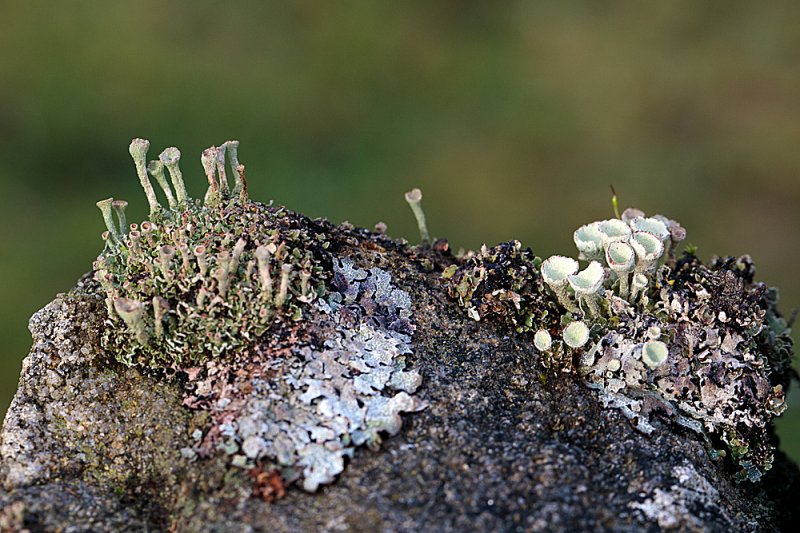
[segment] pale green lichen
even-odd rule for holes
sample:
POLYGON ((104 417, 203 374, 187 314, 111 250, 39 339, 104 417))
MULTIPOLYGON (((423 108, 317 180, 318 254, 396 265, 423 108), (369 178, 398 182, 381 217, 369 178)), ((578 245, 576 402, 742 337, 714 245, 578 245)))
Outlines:
POLYGON ((187 197, 179 165, 180 153, 175 147, 164 150, 158 159, 144 166, 149 142, 135 138, 130 150, 151 209, 151 220, 125 227, 124 202, 109 199, 97 202, 108 230, 107 246, 95 263, 96 277, 106 292, 110 321, 102 342, 121 362, 156 368, 181 368, 247 345, 266 332, 275 320, 294 318, 323 291, 325 274, 320 261, 322 242, 300 230, 282 230, 274 224, 275 213, 258 207, 247 199, 243 167, 238 161, 235 140, 225 143, 236 180, 231 194, 224 171, 225 149, 212 147, 204 151, 203 160, 209 182, 205 203, 201 205, 187 197), (166 209, 159 205, 146 172, 147 168, 165 193, 170 207, 166 209), (170 173, 174 194, 164 174, 165 166, 170 173), (113 221, 112 208, 117 211, 119 227, 113 221))
POLYGON ((561 333, 564 344, 574 350, 586 346, 578 359, 580 372, 590 386, 599 390, 605 405, 622 410, 645 433, 656 430, 649 420, 651 410, 658 405, 678 423, 702 434, 710 444, 721 440, 738 464, 741 476, 756 481, 771 465, 773 456, 767 429, 773 417, 785 410, 783 395, 791 349, 785 332, 788 327, 780 318, 764 286, 753 282, 753 269, 749 259, 741 259, 733 270, 731 260, 713 265, 709 270, 688 254, 679 263, 673 259, 677 246, 685 237, 685 230, 676 222, 662 216, 646 217, 640 210, 627 210, 621 218, 596 222, 579 228, 573 236, 581 258, 591 260, 590 266, 577 275, 578 263, 568 257, 554 256, 542 262, 542 276, 566 312, 561 320, 567 323, 561 333), (578 333, 584 333, 575 316, 591 324, 592 338, 584 340, 578 333), (608 272, 601 277, 597 258, 603 258, 608 272), (769 372, 772 365, 780 365, 781 373, 769 372), (775 317, 771 326, 768 317, 775 317))
POLYGON ((691 252, 676 261, 676 251, 687 234, 678 222, 659 215, 648 217, 638 209, 628 209, 617 218, 595 222, 580 227, 573 233, 579 259, 556 255, 541 261, 530 253, 524 262, 504 252, 506 244, 468 254, 461 263, 446 268, 442 277, 450 295, 476 320, 490 318, 502 323, 511 322, 518 333, 536 332, 531 341, 545 368, 568 372, 577 371, 607 407, 619 409, 645 434, 657 430, 656 413, 669 413, 669 419, 700 434, 713 457, 721 456, 714 448, 728 448, 742 478, 757 480, 771 466, 773 455, 769 425, 785 409, 784 392, 791 374, 792 346, 788 324, 776 310, 777 292, 754 281, 754 268, 749 258, 715 260, 710 267, 703 266, 691 252), (582 271, 579 260, 589 262, 582 271))

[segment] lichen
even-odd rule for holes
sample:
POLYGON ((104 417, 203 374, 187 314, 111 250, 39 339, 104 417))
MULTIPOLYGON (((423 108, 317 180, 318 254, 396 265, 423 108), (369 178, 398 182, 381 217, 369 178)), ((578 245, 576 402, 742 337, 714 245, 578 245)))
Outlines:
POLYGON ((304 489, 313 493, 321 484, 330 483, 343 470, 345 457, 351 457, 356 447, 364 444, 376 450, 384 434, 393 435, 401 429, 400 413, 422 409, 423 403, 413 395, 422 382, 418 371, 407 368, 406 358, 411 352, 410 335, 412 331, 410 301, 407 293, 393 286, 388 273, 375 267, 368 270, 358 269, 348 257, 334 262, 334 288, 328 299, 317 301, 315 321, 326 325, 322 344, 297 342, 282 355, 276 355, 261 363, 258 372, 217 371, 192 385, 194 393, 186 400, 191 407, 206 406, 213 411, 214 421, 205 435, 198 435, 194 452, 202 456, 222 448, 236 466, 251 469, 280 469, 288 483, 302 477, 304 489))
POLYGON ((533 326, 535 316, 540 321, 548 306, 548 302, 541 289, 536 258, 529 248, 523 248, 519 241, 511 241, 489 248, 483 245, 477 253, 471 252, 464 257, 462 265, 453 265, 444 271, 443 276, 449 293, 466 311, 469 316, 475 320, 491 320, 496 321, 519 332, 530 331, 533 326))
POLYGON ((651 417, 658 413, 702 435, 714 456, 727 454, 714 449, 723 446, 737 464, 739 477, 756 481, 772 466, 773 450, 768 429, 772 419, 785 409, 784 394, 791 373, 792 345, 788 324, 776 309, 777 291, 754 281, 754 267, 749 257, 716 259, 707 268, 690 252, 677 260, 677 249, 687 232, 675 221, 662 216, 647 217, 640 210, 628 209, 617 219, 595 222, 579 228, 573 236, 581 259, 589 263, 582 271, 576 259, 557 255, 542 261, 516 243, 486 249, 443 272, 448 291, 475 320, 490 318, 513 325, 519 333, 535 332, 530 341, 548 369, 578 372, 588 386, 597 390, 603 405, 620 410, 645 434, 656 430, 651 417))
POLYGON ((150 221, 124 228, 124 203, 110 199, 98 202, 107 228, 105 249, 95 263, 95 277, 105 292, 108 317, 100 345, 122 363, 162 375, 179 377, 186 407, 210 414, 191 431, 190 444, 178 450, 182 458, 193 461, 223 453, 232 469, 247 469, 255 484, 254 493, 267 500, 281 496, 289 484, 299 480, 309 493, 334 480, 359 445, 377 449, 385 435, 395 435, 402 427, 401 413, 422 409, 425 404, 414 395, 421 383, 421 375, 409 365, 413 322, 410 295, 394 285, 390 273, 377 267, 362 270, 348 257, 331 253, 324 223, 314 224, 285 210, 249 201, 235 140, 204 151, 201 159, 210 184, 202 204, 185 195, 176 147, 165 150, 160 158, 146 167, 168 198, 169 209, 159 206, 143 164, 148 142, 134 139, 130 149, 151 209, 150 221), (225 179, 225 151, 238 178, 231 188, 225 179), (173 179, 174 195, 164 175, 165 165, 173 179), (120 227, 115 224, 111 210, 115 211, 120 227))
MULTIPOLYGON (((204 162, 210 157, 215 164, 206 168, 210 185, 205 203, 194 201, 181 192, 176 201, 169 192, 170 209, 151 206, 151 220, 124 228, 124 214, 119 219, 121 226, 117 229, 111 217, 111 199, 99 202, 108 230, 105 235, 106 246, 94 265, 96 278, 106 292, 109 318, 102 345, 124 364, 175 370, 200 364, 207 358, 252 345, 278 321, 298 319, 305 308, 326 290, 325 235, 310 233, 306 227, 287 225, 280 208, 266 208, 247 199, 242 167, 235 156, 231 163, 240 176, 230 195, 224 171, 225 150, 212 147, 204 152, 204 162)), ((177 191, 183 191, 182 176, 177 166, 179 151, 175 148, 169 148, 161 154, 173 172, 177 191)), ((146 141, 134 140, 142 159, 146 141)), ((166 193, 171 190, 162 175, 158 182, 166 193)), ((158 167, 156 159, 150 166, 151 171, 158 167)), ((141 173, 142 161, 134 157, 141 173)))

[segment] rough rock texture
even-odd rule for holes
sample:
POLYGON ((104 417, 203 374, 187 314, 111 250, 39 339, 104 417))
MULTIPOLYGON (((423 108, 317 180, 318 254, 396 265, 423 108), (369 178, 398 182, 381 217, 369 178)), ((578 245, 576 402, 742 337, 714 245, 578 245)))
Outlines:
POLYGON ((604 408, 597 394, 583 384, 578 374, 547 370, 527 335, 469 318, 447 294, 440 272, 454 260, 441 246, 422 250, 361 229, 327 227, 337 254, 364 269, 376 267, 390 273, 393 285, 410 294, 415 328, 410 359, 423 381, 415 395, 428 407, 402 416, 403 429, 376 449, 357 448, 336 481, 312 494, 253 468, 236 468, 224 452, 195 458, 197 430, 206 431, 214 415, 185 406, 185 377, 145 374, 116 362, 99 347, 107 311, 101 289, 87 276, 68 294, 60 295, 30 320, 34 345, 23 366, 19 389, 5 420, 0 445, 0 530, 73 531, 652 531, 671 528, 693 531, 771 531, 790 528, 797 517, 793 497, 800 488, 798 468, 778 451, 773 469, 758 483, 734 482, 735 469, 729 459, 713 459, 700 436, 657 414, 650 421, 657 430, 643 435, 619 410, 604 408))

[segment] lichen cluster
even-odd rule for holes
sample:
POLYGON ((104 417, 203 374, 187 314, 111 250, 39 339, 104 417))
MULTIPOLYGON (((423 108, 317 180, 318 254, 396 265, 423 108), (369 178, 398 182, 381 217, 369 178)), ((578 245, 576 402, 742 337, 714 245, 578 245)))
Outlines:
POLYGON ((207 403, 213 412, 213 422, 206 434, 198 432, 196 445, 183 451, 186 456, 203 455, 221 448, 239 468, 278 469, 288 483, 300 478, 304 489, 312 493, 322 484, 331 483, 343 469, 346 456, 351 458, 356 447, 366 445, 375 450, 382 441, 381 434, 393 435, 401 429, 401 413, 419 410, 425 405, 413 394, 421 384, 420 373, 407 368, 406 358, 411 352, 411 302, 408 294, 392 285, 390 275, 379 268, 359 269, 348 257, 334 262, 334 289, 327 300, 315 302, 315 322, 326 325, 322 344, 300 340, 287 350, 263 360, 254 358, 251 362, 258 370, 216 372, 196 382, 188 404, 207 403))
POLYGON ((202 159, 210 185, 204 203, 194 201, 186 195, 178 163, 180 151, 170 147, 144 169, 148 142, 138 139, 131 144, 131 152, 151 207, 150 221, 127 226, 124 214, 125 203, 111 199, 98 202, 108 229, 104 234, 106 247, 95 263, 95 275, 106 293, 109 321, 103 340, 104 347, 116 354, 117 359, 129 365, 176 369, 194 365, 228 351, 252 344, 277 320, 300 317, 303 308, 324 292, 325 271, 323 256, 324 236, 310 234, 306 228, 281 226, 280 209, 265 209, 247 199, 243 166, 238 163, 235 140, 205 151, 202 159), (169 209, 164 209, 158 203, 146 172, 155 177, 168 199, 169 209), (226 150, 237 178, 233 188, 228 187, 225 171, 226 150), (165 164, 172 174, 174 194, 166 181, 163 169, 165 164), (111 210, 117 210, 119 227, 113 222, 111 210))
POLYGON ((755 481, 770 468, 774 454, 767 427, 785 409, 784 392, 790 374, 792 349, 789 326, 776 309, 778 292, 754 281, 754 268, 749 257, 716 260, 707 268, 691 253, 676 261, 676 250, 686 233, 679 223, 662 216, 647 217, 640 210, 628 209, 619 218, 595 222, 579 228, 573 235, 579 254, 578 260, 558 255, 541 262, 528 253, 521 267, 507 260, 501 276, 490 277, 502 247, 485 249, 443 274, 449 291, 474 319, 505 314, 505 319, 519 325, 520 309, 526 309, 519 331, 537 330, 530 341, 547 367, 579 372, 589 387, 597 390, 603 403, 624 413, 646 434, 655 430, 652 417, 658 413, 702 435, 714 455, 732 455, 741 477, 755 481), (520 285, 526 287, 525 299, 505 296, 519 294, 520 285), (538 274, 530 266, 540 264, 538 274), (515 304, 535 301, 533 306, 515 304), (587 261, 582 270, 579 260, 587 261), (551 305, 540 303, 549 298, 551 305))
POLYGON ((410 296, 393 284, 389 273, 378 268, 359 269, 351 258, 332 253, 327 221, 312 221, 284 209, 263 205, 248 199, 243 166, 238 162, 237 141, 206 149, 201 159, 210 186, 202 203, 188 198, 178 164, 180 153, 176 148, 167 148, 156 161, 144 164, 149 142, 135 138, 130 150, 150 207, 150 220, 127 226, 124 202, 109 199, 97 202, 108 230, 103 234, 106 246, 95 263, 95 278, 105 292, 108 317, 100 345, 122 363, 162 374, 177 375, 184 392, 184 405, 201 413, 191 435, 192 443, 180 452, 190 459, 223 453, 233 468, 248 469, 262 498, 282 494, 284 486, 299 480, 308 492, 334 480, 358 446, 378 447, 383 436, 396 434, 401 428, 401 413, 419 410, 425 405, 413 395, 421 383, 421 375, 410 367, 412 323, 410 296), (155 179, 167 198, 168 208, 160 206, 149 178, 155 179), (235 174, 235 183, 229 187, 225 174, 226 158, 235 174), (172 187, 167 183, 164 168, 170 172, 172 187))
POLYGON ((464 258, 463 264, 449 266, 443 273, 449 295, 456 299, 470 317, 477 321, 483 319, 497 321, 520 332, 529 331, 534 323, 534 316, 541 316, 548 303, 537 284, 539 276, 536 259, 531 250, 523 247, 519 241, 512 241, 489 248, 483 245, 477 253, 471 252, 464 258))

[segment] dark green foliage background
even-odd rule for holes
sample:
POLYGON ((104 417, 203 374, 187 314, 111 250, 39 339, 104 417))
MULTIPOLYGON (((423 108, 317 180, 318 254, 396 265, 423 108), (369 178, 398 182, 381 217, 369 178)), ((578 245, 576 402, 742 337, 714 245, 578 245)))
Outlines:
MULTIPOLYGON (((202 147, 238 137, 253 199, 273 200, 308 214, 370 227, 382 219, 393 235, 415 239, 415 226, 401 193, 420 185, 431 231, 459 248, 518 238, 540 255, 574 253, 570 234, 579 224, 610 215, 609 183, 616 185, 623 206, 633 205, 681 220, 706 261, 714 254, 751 254, 759 267, 759 279, 781 287, 784 312, 800 304, 800 31, 800 3, 791 0, 763 3, 677 1, 665 3, 564 1, 547 3, 438 1, 258 2, 163 1, 4 1, 0 27, 0 281, 0 414, 14 393, 21 360, 30 348, 26 319, 89 269, 101 246, 102 220, 93 202, 111 195, 131 201, 130 219, 141 220, 147 208, 126 149, 132 136, 150 138, 155 153, 173 143, 182 149, 190 193, 197 198, 204 192, 199 156, 202 147)), ((794 394, 780 427, 784 448, 800 458, 800 395, 794 394)))

